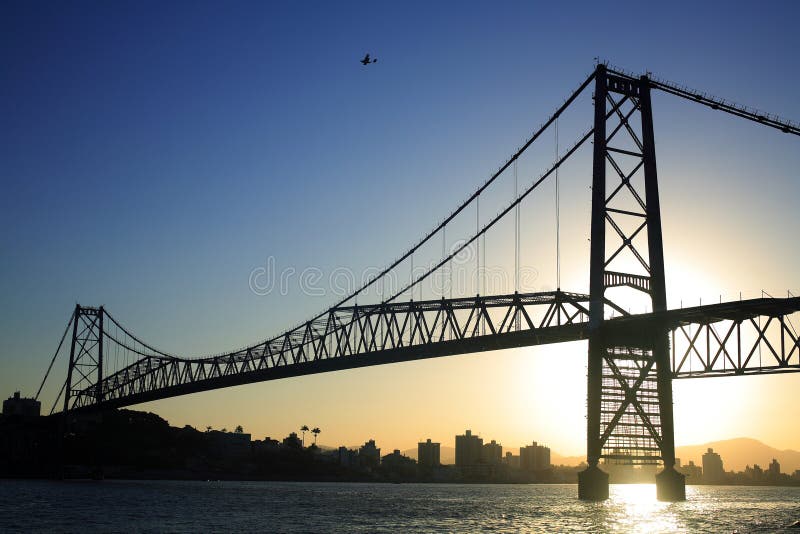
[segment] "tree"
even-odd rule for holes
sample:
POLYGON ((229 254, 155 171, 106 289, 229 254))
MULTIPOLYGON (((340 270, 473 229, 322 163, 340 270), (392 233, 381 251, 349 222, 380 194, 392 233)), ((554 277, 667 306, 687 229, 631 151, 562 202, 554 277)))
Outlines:
POLYGON ((321 430, 317 427, 310 431, 314 434, 314 444, 315 446, 317 441, 317 437, 321 432, 321 430))
POLYGON ((244 432, 242 425, 237 425, 235 429, 235 433, 240 434, 244 432))
POLYGON ((222 427, 221 432, 226 433, 228 432, 227 429, 228 428, 223 428, 222 427))
POLYGON ((304 436, 306 431, 309 431, 309 427, 307 425, 303 425, 300 429, 302 433, 302 444, 304 447, 304 436))
POLYGON ((212 431, 212 425, 211 427, 210 425, 206 427, 206 431, 207 433, 212 431))

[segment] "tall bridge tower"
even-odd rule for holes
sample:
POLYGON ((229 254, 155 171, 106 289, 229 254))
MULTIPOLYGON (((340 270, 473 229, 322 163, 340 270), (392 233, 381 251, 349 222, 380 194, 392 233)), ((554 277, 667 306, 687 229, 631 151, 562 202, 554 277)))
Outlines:
POLYGON ((671 378, 667 329, 654 322, 642 331, 609 331, 605 324, 607 309, 617 307, 605 293, 614 286, 644 293, 649 299, 654 313, 666 311, 666 299, 663 248, 649 79, 645 75, 638 79, 624 78, 607 72, 605 65, 599 64, 595 73, 593 174, 590 265, 590 297, 587 406, 587 469, 579 475, 579 497, 588 501, 608 498, 608 475, 597 466, 601 459, 612 463, 653 464, 663 460, 664 469, 657 477, 657 493, 660 500, 685 500, 684 476, 675 471, 674 435, 671 378), (618 247, 605 237, 608 228, 619 238, 618 247), (631 118, 640 115, 640 131, 631 118), (625 255, 631 260, 627 264, 621 261, 625 255), (646 234, 646 251, 642 244, 646 234))

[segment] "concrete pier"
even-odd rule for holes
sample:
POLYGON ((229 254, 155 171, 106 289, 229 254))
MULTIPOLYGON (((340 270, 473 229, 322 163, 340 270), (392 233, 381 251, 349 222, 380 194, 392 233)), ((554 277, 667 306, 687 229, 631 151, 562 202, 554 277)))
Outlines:
POLYGON ((672 467, 668 467, 656 475, 656 487, 657 499, 661 501, 673 502, 686 500, 685 483, 685 475, 679 473, 672 467))
POLYGON ((578 495, 580 500, 595 501, 600 501, 608 499, 609 495, 609 475, 594 464, 578 474, 578 495))

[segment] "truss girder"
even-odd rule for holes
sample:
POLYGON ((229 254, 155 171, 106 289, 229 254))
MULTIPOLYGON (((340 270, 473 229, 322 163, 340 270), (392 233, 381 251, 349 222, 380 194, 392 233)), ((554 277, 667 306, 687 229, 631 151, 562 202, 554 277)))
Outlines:
POLYGON ((161 355, 147 356, 105 378, 101 387, 106 404, 122 405, 140 402, 141 397, 160 398, 171 396, 170 392, 212 389, 222 382, 230 385, 260 380, 255 377, 266 373, 285 376, 341 368, 363 365, 360 360, 369 361, 368 365, 397 361, 468 352, 580 339, 588 316, 588 297, 577 293, 550 292, 546 293, 519 294, 354 306, 332 309, 323 319, 307 323, 292 331, 256 346, 212 358, 192 359, 161 355), (313 366, 323 361, 334 363, 313 366))
POLYGON ((800 371, 800 333, 797 329, 800 325, 800 313, 784 313, 752 317, 735 317, 722 320, 680 324, 671 333, 671 362, 674 378, 681 378, 746 375, 751 374, 768 374, 800 371))
MULTIPOLYGON (((588 339, 587 296, 575 293, 555 292, 361 306, 331 310, 325 320, 302 325, 297 333, 289 333, 252 347, 211 358, 190 359, 163 355, 148 355, 102 379, 103 404, 118 406, 262 380, 456 354, 588 339), (481 321, 485 322, 486 335, 481 335, 481 321)), ((633 391, 644 407, 656 390, 648 373, 641 383, 620 383, 621 369, 642 358, 638 351, 647 351, 653 329, 670 332, 671 372, 673 379, 794 372, 800 372, 800 298, 764 298, 607 319, 604 330, 611 352, 604 357, 602 412, 608 411, 614 402, 619 409, 633 391)), ((100 398, 96 384, 97 338, 118 342, 106 332, 100 332, 98 308, 79 308, 90 312, 79 323, 76 335, 76 357, 70 409, 96 406, 100 398)), ((628 404, 617 419, 622 436, 632 424, 627 417, 628 404)), ((604 447, 602 458, 621 458, 623 446, 604 447)), ((652 453, 627 455, 637 461, 652 461, 652 453)))

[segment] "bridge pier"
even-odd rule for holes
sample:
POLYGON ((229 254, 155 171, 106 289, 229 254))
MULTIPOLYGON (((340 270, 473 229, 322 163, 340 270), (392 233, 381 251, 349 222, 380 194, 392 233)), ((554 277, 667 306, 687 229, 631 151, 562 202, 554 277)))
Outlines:
POLYGON ((657 499, 661 501, 671 502, 686 501, 685 482, 685 476, 675 470, 673 466, 669 466, 656 475, 656 489, 657 499))
POLYGON ((579 499, 589 501, 602 501, 608 499, 609 495, 609 475, 603 471, 596 465, 591 465, 586 469, 578 474, 578 495, 579 499))

